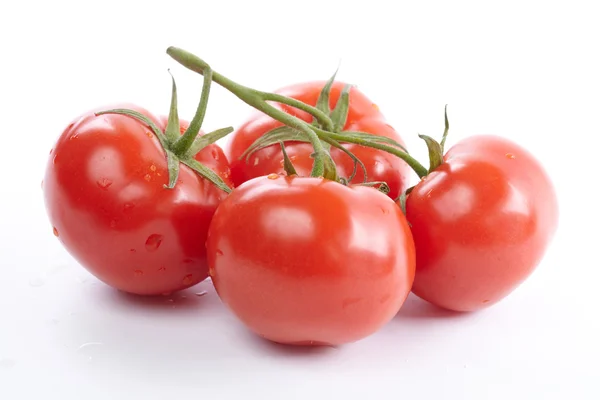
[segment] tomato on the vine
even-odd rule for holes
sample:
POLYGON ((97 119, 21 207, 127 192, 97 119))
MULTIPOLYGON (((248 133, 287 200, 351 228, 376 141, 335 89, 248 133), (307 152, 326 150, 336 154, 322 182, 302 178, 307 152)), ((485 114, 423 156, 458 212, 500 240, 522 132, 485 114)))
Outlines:
POLYGON ((540 164, 529 151, 507 139, 482 135, 465 139, 453 146, 444 156, 443 163, 416 185, 406 200, 406 215, 411 225, 417 253, 417 267, 413 290, 416 295, 438 306, 457 311, 472 311, 492 305, 508 295, 532 273, 542 258, 556 230, 558 217, 557 197, 549 177, 540 164))
POLYGON ((274 342, 302 345, 336 345, 358 340, 377 331, 397 313, 410 291, 415 269, 414 244, 404 215, 391 199, 376 189, 362 186, 348 186, 326 179, 271 174, 248 181, 236 188, 219 206, 210 226, 207 244, 210 273, 219 297, 247 327, 259 335, 274 342))
MULTIPOLYGON (((242 156, 254 141, 268 132, 284 124, 260 112, 256 112, 232 134, 226 153, 231 163, 233 183, 237 186, 250 179, 272 173, 283 174, 283 159, 279 146, 275 145, 260 149, 247 158, 242 156)), ((389 196, 395 198, 408 187, 411 170, 404 161, 393 155, 383 151, 350 143, 344 143, 343 146, 363 162, 366 168, 368 181, 382 181, 387 183, 390 189, 389 196)), ((348 113, 341 131, 358 131, 386 137, 404 145, 402 138, 387 121, 376 105, 355 87, 351 87, 349 94, 349 102, 348 113)), ((316 105, 320 94, 326 84, 323 80, 292 85, 279 89, 275 93, 295 99, 312 106, 316 105)), ((309 176, 313 161, 311 154, 315 151, 309 143, 286 141, 285 145, 291 160, 300 176, 309 176)), ((339 175, 345 178, 351 177, 354 167, 354 161, 340 149, 331 148, 330 153, 337 166, 339 175)), ((275 107, 306 122, 311 122, 313 117, 306 112, 286 104, 270 103, 275 107)), ((331 87, 329 106, 333 110, 339 100, 345 84, 339 81, 334 81, 331 87)), ((364 171, 359 167, 351 183, 361 183, 364 178, 364 171)))
MULTIPOLYGON (((143 295, 165 294, 192 286, 208 277, 205 243, 208 227, 218 204, 226 197, 226 193, 185 165, 181 165, 174 188, 167 188, 170 172, 163 147, 151 129, 145 124, 130 116, 115 114, 95 115, 104 108, 85 113, 71 123, 60 136, 50 154, 43 183, 44 198, 49 218, 55 234, 70 254, 86 269, 105 283, 126 292, 143 295)), ((227 183, 229 174, 228 161, 217 145, 209 145, 193 157, 204 163, 227 183)), ((146 110, 126 103, 123 108, 135 111, 147 118, 163 132, 166 127, 167 118, 157 118, 146 110)), ((182 120, 182 128, 188 124, 182 120)))

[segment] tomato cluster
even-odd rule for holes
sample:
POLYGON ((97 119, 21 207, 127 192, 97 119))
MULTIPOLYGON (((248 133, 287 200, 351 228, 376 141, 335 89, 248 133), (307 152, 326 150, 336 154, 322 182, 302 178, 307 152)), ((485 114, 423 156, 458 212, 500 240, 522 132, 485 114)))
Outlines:
POLYGON ((270 94, 241 86, 213 71, 204 61, 180 49, 169 47, 168 54, 185 67, 204 75, 203 94, 196 114, 190 122, 178 120, 175 82, 169 116, 157 116, 131 103, 91 110, 70 123, 51 150, 43 183, 44 198, 54 234, 78 262, 107 285, 136 295, 161 295, 191 287, 210 276, 221 300, 251 331, 274 342, 301 345, 336 345, 356 341, 377 331, 398 313, 410 292, 435 305, 460 312, 482 309, 502 300, 531 274, 543 257, 557 227, 558 203, 550 178, 530 151, 502 137, 481 135, 467 138, 444 152, 448 124, 441 143, 423 135, 431 157, 427 169, 409 155, 399 134, 389 125, 377 106, 356 88, 334 80, 294 84, 270 94), (200 130, 212 81, 221 85, 258 110, 233 134, 225 152, 215 143, 234 129, 228 128, 205 134, 200 130), (421 180, 409 188, 413 170, 421 180))

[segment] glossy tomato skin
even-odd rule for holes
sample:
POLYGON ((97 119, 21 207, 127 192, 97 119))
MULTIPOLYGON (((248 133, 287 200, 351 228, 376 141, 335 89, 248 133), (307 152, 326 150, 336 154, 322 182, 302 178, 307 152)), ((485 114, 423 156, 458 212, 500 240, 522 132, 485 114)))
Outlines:
POLYGON ((556 230, 558 217, 557 198, 551 181, 541 165, 527 150, 504 138, 483 135, 470 137, 453 146, 444 157, 445 162, 417 185, 408 197, 406 205, 407 219, 411 223, 417 254, 417 267, 413 291, 418 296, 438 306, 457 311, 473 311, 492 305, 507 296, 532 273, 542 258, 556 230))
MULTIPOLYGON (((49 218, 55 234, 70 254, 86 269, 105 283, 122 291, 142 295, 165 294, 195 285, 207 277, 208 269, 204 244, 209 224, 218 205, 227 195, 182 165, 176 187, 170 190, 163 187, 169 180, 164 152, 155 136, 141 123, 130 117, 119 115, 94 116, 94 112, 115 107, 111 106, 91 111, 82 115, 66 128, 51 151, 43 183, 44 198, 49 218)), ((196 157, 201 161, 212 160, 211 168, 224 177, 230 172, 225 156, 216 161, 210 149, 196 157)), ((116 107, 135 109, 147 116, 161 127, 162 122, 146 110, 131 104, 120 104, 116 107)))
MULTIPOLYGON (((269 131, 283 124, 260 112, 255 112, 241 127, 232 134, 226 152, 232 167, 232 178, 236 186, 252 178, 273 173, 283 174, 283 156, 278 144, 255 152, 247 161, 239 158, 255 140, 269 131)), ((408 187, 411 171, 407 164, 397 157, 385 152, 352 144, 343 144, 346 148, 355 154, 366 166, 369 181, 386 181, 390 187, 389 197, 395 198, 408 187)), ((402 138, 387 122, 377 106, 355 87, 350 90, 350 102, 348 116, 344 131, 359 131, 389 137, 404 145, 402 138)), ((280 89, 275 92, 314 106, 325 83, 324 80, 291 85, 280 89)), ((287 142, 286 149, 297 171, 300 176, 309 176, 313 160, 310 156, 314 151, 309 143, 287 142)), ((348 178, 351 174, 354 166, 351 158, 339 149, 331 148, 331 154, 338 167, 338 175, 348 178)), ((272 105, 307 122, 312 121, 312 116, 305 112, 286 105, 276 103, 272 105)), ((330 108, 334 109, 345 83, 336 81, 332 86, 330 97, 330 108)), ((363 181, 364 175, 360 168, 352 182, 359 183, 363 181)))
POLYGON ((278 343, 301 345, 337 345, 358 340, 375 332, 395 315, 407 297, 414 277, 414 246, 409 228, 404 216, 392 200, 375 189, 364 187, 347 187, 332 181, 316 178, 286 177, 275 175, 268 177, 259 177, 243 183, 220 205, 211 224, 207 245, 211 277, 221 299, 248 328, 264 338, 278 343))

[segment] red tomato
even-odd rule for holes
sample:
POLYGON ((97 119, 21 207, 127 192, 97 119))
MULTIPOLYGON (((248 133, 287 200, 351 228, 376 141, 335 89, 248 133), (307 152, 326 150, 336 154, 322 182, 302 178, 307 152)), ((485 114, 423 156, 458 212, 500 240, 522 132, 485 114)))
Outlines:
POLYGON ((462 141, 449 150, 444 158, 445 162, 417 185, 408 197, 406 205, 407 219, 411 223, 417 254, 417 267, 413 291, 416 295, 438 306, 457 311, 472 311, 494 304, 509 294, 532 273, 540 261, 557 227, 558 207, 553 185, 540 164, 528 151, 506 139, 493 136, 475 136, 462 141))
POLYGON ((220 205, 210 226, 207 244, 210 273, 220 298, 250 330, 272 341, 288 344, 336 345, 361 339, 375 332, 395 315, 407 297, 414 277, 414 245, 404 215, 391 199, 375 189, 361 186, 348 187, 330 180, 316 178, 284 177, 274 174, 253 179, 236 188, 220 205))
MULTIPOLYGON (((255 112, 231 137, 226 153, 231 163, 233 183, 237 186, 252 178, 273 173, 283 174, 283 157, 279 144, 258 151, 251 156, 248 161, 239 158, 255 140, 269 131, 283 124, 260 112, 255 112)), ((347 149, 352 152, 366 165, 368 181, 385 181, 390 187, 389 197, 395 198, 408 187, 411 171, 405 162, 393 155, 382 151, 353 144, 343 144, 347 149)), ((401 137, 387 122, 377 106, 355 87, 350 90, 350 105, 344 131, 360 131, 390 138, 404 145, 401 137)), ((313 161, 310 156, 314 151, 309 143, 288 142, 285 149, 300 176, 309 176, 313 161)), ((325 83, 318 81, 291 85, 275 92, 314 106, 325 83)), ((351 175, 353 168, 353 160, 339 149, 331 148, 331 155, 337 166, 339 175, 347 178, 351 175)), ((295 108, 277 103, 273 105, 307 122, 312 121, 312 116, 295 108)), ((337 81, 332 86, 330 97, 330 109, 334 108, 345 84, 337 81)), ((363 181, 364 175, 360 167, 352 183, 359 183, 363 181)))
MULTIPOLYGON (((130 117, 119 115, 94 115, 99 109, 88 112, 71 123, 62 134, 50 154, 43 185, 45 202, 54 233, 69 252, 80 264, 105 283, 126 292, 143 295, 163 294, 190 287, 205 279, 208 274, 205 243, 208 227, 215 210, 226 194, 182 164, 175 189, 167 189, 162 186, 168 183, 168 171, 164 152, 156 137, 145 125, 130 117)), ((197 157, 225 179, 229 171, 228 163, 222 152, 214 146, 202 150, 197 157)), ((158 120, 144 109, 127 104, 121 106, 139 111, 163 128, 158 120)))

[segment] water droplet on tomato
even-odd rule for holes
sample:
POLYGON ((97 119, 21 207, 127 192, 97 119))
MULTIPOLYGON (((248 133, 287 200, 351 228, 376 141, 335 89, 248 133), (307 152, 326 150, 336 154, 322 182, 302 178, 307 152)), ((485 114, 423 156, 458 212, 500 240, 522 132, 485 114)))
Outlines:
POLYGON ((52 162, 54 166, 56 163, 56 158, 57 158, 56 154, 53 158, 52 162))
POLYGON ((59 237, 59 233, 56 227, 53 227, 53 232, 54 236, 59 237))
POLYGON ((149 138, 152 138, 154 136, 152 132, 151 131, 147 131, 146 134, 149 138))
POLYGON ((145 274, 144 273, 143 271, 138 269, 139 270, 135 270, 134 273, 136 277, 141 277, 145 274))
POLYGON ((222 174, 222 176, 226 179, 230 177, 231 173, 230 169, 228 167, 222 174))
POLYGON ((164 272, 166 271, 166 267, 165 266, 161 266, 158 270, 160 272, 164 272))
POLYGON ((268 179, 273 180, 278 179, 280 175, 273 173, 267 176, 268 179))
POLYGON ((207 293, 207 291, 203 291, 201 292, 195 293, 196 296, 201 297, 206 295, 207 293))
POLYGON ((224 254, 222 250, 218 249, 216 249, 216 254, 220 256, 222 256, 224 254))
POLYGON ((40 277, 36 277, 29 280, 29 285, 32 287, 40 287, 44 285, 45 284, 45 280, 44 279, 40 277))
POLYGON ((151 175, 147 174, 144 176, 144 180, 148 181, 148 183, 151 179, 151 175))
POLYGON ((164 292, 160 295, 165 296, 169 296, 173 293, 171 292, 164 292))
POLYGON ((382 213, 386 215, 389 214, 389 210, 385 208, 382 207, 381 209, 382 213))
POLYGON ((490 300, 486 299, 487 300, 483 300, 482 303, 482 304, 486 304, 490 302, 490 300))
POLYGON ((171 303, 175 302, 174 301, 174 299, 167 299, 166 302, 171 303))
POLYGON ((49 152, 49 156, 50 155, 52 154, 54 149, 52 147, 49 152))
POLYGON ((125 203, 123 206, 123 211, 126 212, 130 211, 131 209, 135 207, 136 206, 132 203, 125 203))
POLYGON ((113 219, 113 220, 110 221, 110 228, 115 228, 117 224, 117 221, 113 219))
POLYGON ((97 181, 97 185, 102 189, 107 189, 111 186, 113 182, 109 179, 107 178, 102 178, 97 181))
MULTIPOLYGON (((289 160, 292 162, 294 162, 295 161, 297 157, 296 155, 291 155, 293 156, 289 156, 289 160)), ((285 162, 285 160, 283 159, 280 160, 280 165, 283 166, 284 166, 285 162)))
POLYGON ((211 154, 214 160, 217 161, 219 160, 219 154, 216 148, 214 148, 211 150, 211 154))
POLYGON ((155 172, 157 168, 153 163, 150 167, 150 170, 153 172, 155 172))
POLYGON ((209 270, 209 275, 211 278, 215 276, 215 271, 214 267, 210 267, 209 270))
POLYGON ((185 264, 190 264, 194 263, 194 260, 192 259, 184 259, 183 262, 185 264))
POLYGON ((73 134, 75 135, 70 136, 69 140, 73 140, 78 138, 78 134, 73 134))
POLYGON ((129 250, 130 252, 135 253, 136 251, 137 250, 133 248, 129 250))
POLYGON ((187 274, 183 279, 182 283, 187 286, 192 284, 193 282, 193 275, 191 274, 187 274))
POLYGON ((159 234, 151 234, 147 239, 145 243, 146 250, 150 252, 153 251, 157 250, 161 244, 163 239, 163 236, 159 234))
POLYGON ((517 157, 514 154, 510 153, 506 153, 505 156, 506 158, 510 159, 514 159, 517 157))
POLYGON ((253 165, 256 166, 260 163, 258 162, 260 162, 258 157, 255 157, 254 160, 253 165))

